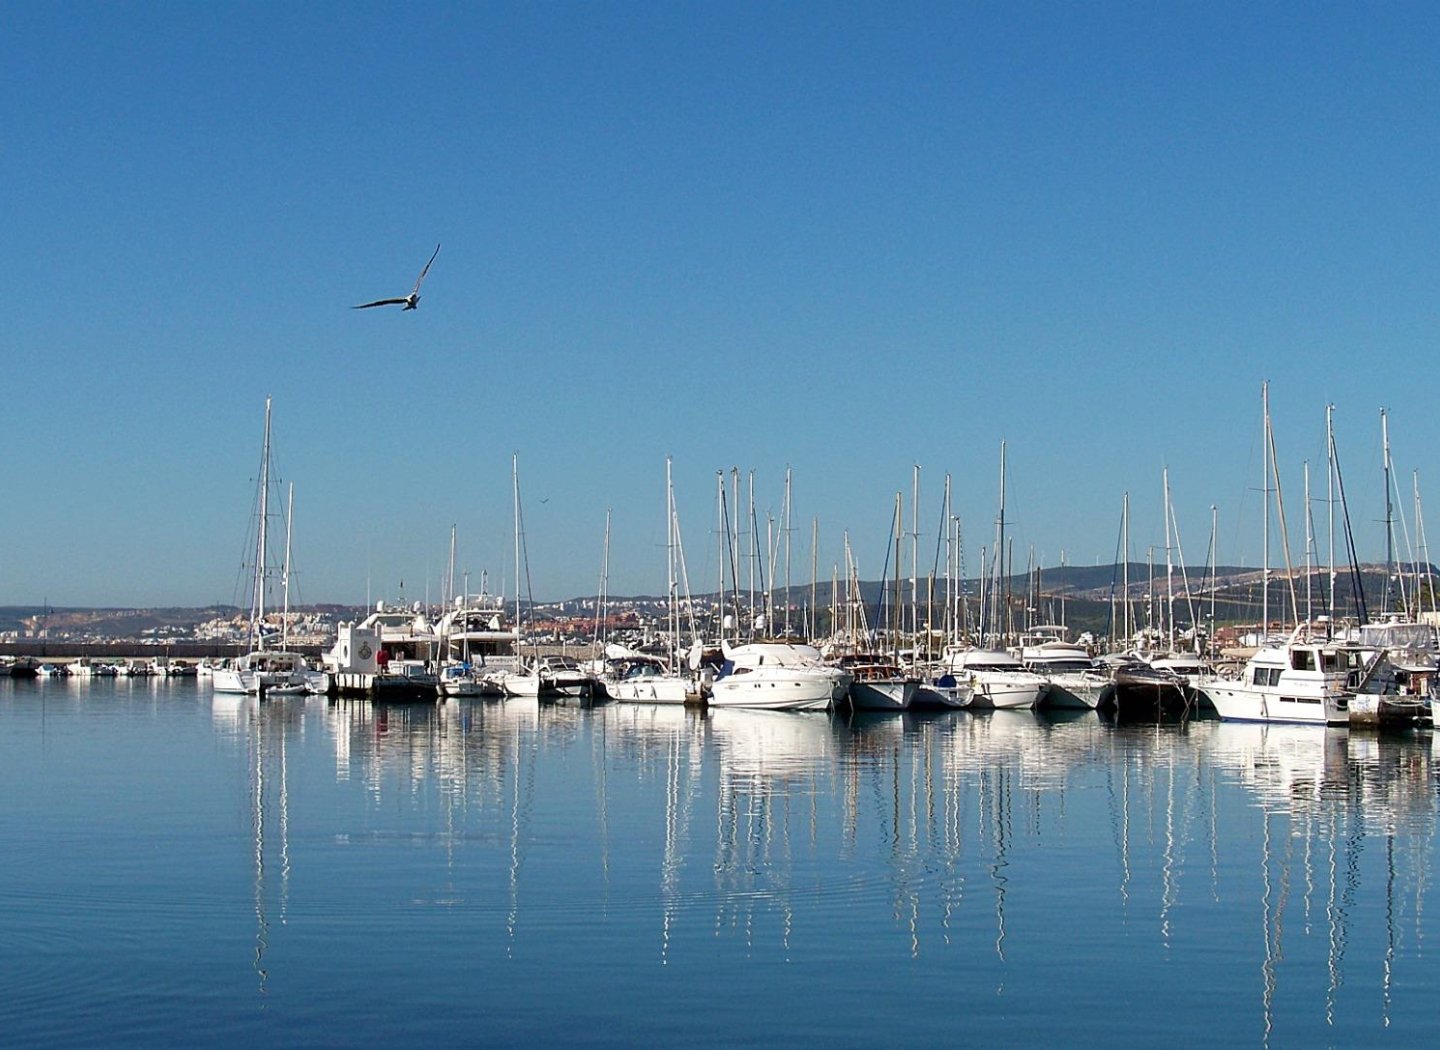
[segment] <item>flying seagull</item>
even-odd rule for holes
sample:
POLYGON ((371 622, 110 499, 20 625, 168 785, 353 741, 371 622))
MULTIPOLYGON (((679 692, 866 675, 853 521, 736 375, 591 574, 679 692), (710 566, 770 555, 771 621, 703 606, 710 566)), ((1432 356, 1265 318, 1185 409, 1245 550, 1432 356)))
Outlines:
POLYGON ((399 298, 387 298, 355 306, 354 309, 361 309, 380 306, 393 305, 403 305, 403 310, 415 310, 418 304, 420 286, 439 252, 441 246, 437 244, 435 251, 420 273, 412 291, 408 296, 399 298))

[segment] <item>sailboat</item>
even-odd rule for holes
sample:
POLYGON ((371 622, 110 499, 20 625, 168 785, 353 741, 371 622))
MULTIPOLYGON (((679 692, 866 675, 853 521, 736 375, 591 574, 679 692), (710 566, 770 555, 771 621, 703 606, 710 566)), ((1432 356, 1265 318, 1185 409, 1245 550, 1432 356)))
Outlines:
MULTIPOLYGON (((247 653, 228 666, 215 669, 212 680, 213 691, 222 693, 265 694, 324 692, 328 686, 328 678, 324 672, 311 670, 302 654, 285 650, 267 648, 267 636, 264 630, 266 587, 268 577, 267 558, 271 453, 271 425, 272 399, 267 395, 259 486, 256 552, 252 584, 247 653)), ((289 539, 287 523, 287 553, 285 571, 287 618, 288 614, 289 539)))
MULTIPOLYGON (((620 657, 616 662, 623 668, 618 675, 606 680, 605 687, 610 697, 617 701, 664 704, 683 704, 692 696, 698 696, 698 688, 691 678, 680 673, 680 614, 676 567, 679 542, 679 523, 674 501, 671 458, 666 458, 667 520, 667 597, 670 664, 668 668, 661 661, 643 654, 624 651, 614 655, 620 657)), ((613 659, 613 650, 607 646, 606 658, 613 659)))
POLYGON ((1008 591, 1008 574, 1005 568, 1006 444, 1002 440, 1000 452, 1000 492, 996 544, 992 566, 990 626, 981 626, 981 638, 995 646, 989 649, 953 643, 945 647, 933 685, 943 690, 964 685, 972 689, 970 706, 979 709, 1031 709, 1038 705, 1049 690, 1049 682, 1045 677, 1025 669, 1020 659, 1002 648, 1010 616, 1008 594, 1001 594, 1002 580, 1008 591))

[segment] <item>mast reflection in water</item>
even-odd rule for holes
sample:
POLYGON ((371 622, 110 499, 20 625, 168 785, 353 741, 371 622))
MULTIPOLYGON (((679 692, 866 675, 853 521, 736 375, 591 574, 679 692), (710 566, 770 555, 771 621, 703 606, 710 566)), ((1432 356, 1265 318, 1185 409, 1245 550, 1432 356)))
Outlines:
POLYGON ((0 816, 7 847, 0 930, 8 946, 0 1026, 17 1041, 169 1043, 201 1030, 210 1041, 294 1040, 378 1044, 414 1039, 512 1044, 560 1038, 586 1043, 976 1040, 1148 1045, 1164 1037, 1257 1045, 1356 1042, 1385 1032, 1414 1043, 1435 1031, 1423 942, 1434 935, 1424 907, 1435 849, 1437 767, 1430 734, 1374 736, 1318 728, 1230 724, 1110 725, 1088 711, 1055 720, 1028 712, 948 712, 859 717, 626 705, 578 708, 522 699, 392 707, 308 698, 215 698, 187 681, 135 687, 98 681, 78 689, 59 683, 0 683, 0 783, 12 803, 0 816))

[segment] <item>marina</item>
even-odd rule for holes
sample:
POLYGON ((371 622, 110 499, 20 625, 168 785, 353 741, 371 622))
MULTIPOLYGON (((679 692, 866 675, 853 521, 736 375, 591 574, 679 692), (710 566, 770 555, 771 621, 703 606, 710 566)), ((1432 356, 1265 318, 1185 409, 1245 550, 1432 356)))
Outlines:
POLYGON ((417 706, 295 696, 271 701, 213 692, 196 679, 0 679, 0 830, 8 844, 0 886, 4 1031, 19 1045, 168 1045, 195 1030, 218 1042, 329 1042, 389 1046, 400 1027, 439 1043, 521 1044, 564 1037, 617 1045, 677 1040, 712 1046, 826 1040, 847 1043, 1011 1042, 1064 1027, 1073 1046, 1146 1045, 1177 1029, 1226 1046, 1420 1041, 1432 1028, 1429 961, 1440 761, 1431 731, 1386 734, 1200 719, 1171 725, 1116 725, 1093 711, 947 711, 854 715, 611 703, 588 707, 530 699, 456 700, 417 706), (1146 994, 1100 990, 1118 974, 1144 972, 1146 994), (865 974, 815 995, 818 971, 865 974), (538 981, 564 1008, 541 1009, 532 992, 538 981))
POLYGON ((1435 332, 1440 8, 1424 5, 559 4, 117 5, 82 1, 9 8, 0 58, 24 100, 6 111, 6 452, 0 463, 0 1032, 3 1048, 376 1047, 1258 1047, 1430 1046, 1437 1040, 1434 883, 1440 866, 1440 576, 1424 523, 1440 429, 1426 380, 1435 332))

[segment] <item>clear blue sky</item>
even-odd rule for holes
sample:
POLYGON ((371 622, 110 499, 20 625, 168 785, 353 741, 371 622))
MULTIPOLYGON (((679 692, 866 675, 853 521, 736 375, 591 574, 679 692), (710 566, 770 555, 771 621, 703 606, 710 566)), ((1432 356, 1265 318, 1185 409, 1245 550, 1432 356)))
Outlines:
POLYGON ((259 456, 264 396, 274 395, 276 469, 295 485, 298 597, 308 602, 438 594, 452 523, 458 525, 461 568, 509 580, 511 452, 518 452, 536 598, 594 593, 607 508, 613 508, 612 593, 664 590, 664 456, 672 455, 689 568, 697 587, 714 586, 714 472, 755 470, 760 515, 779 514, 785 466, 794 468, 794 578, 808 580, 810 519, 819 517, 825 579, 848 528, 865 576, 879 576, 894 497, 922 464, 922 563, 932 558, 943 475, 953 473, 971 571, 993 534, 999 442, 1008 441, 1016 560, 1107 562, 1114 556, 1123 491, 1132 492, 1132 555, 1164 542, 1160 470, 1168 463, 1186 559, 1202 563, 1216 504, 1221 561, 1259 563, 1260 381, 1268 379, 1296 557, 1303 459, 1324 479, 1324 405, 1332 402, 1357 534, 1367 556, 1382 552, 1379 408, 1389 407, 1394 456, 1408 502, 1412 469, 1440 516, 1433 361, 1440 302, 1440 9, 1429 5, 717 4, 38 4, 11 4, 0 15, 0 263, 5 406, 0 415, 0 604, 201 604, 235 599, 259 456), (408 290, 436 242, 444 242, 415 313, 348 307, 408 290))

